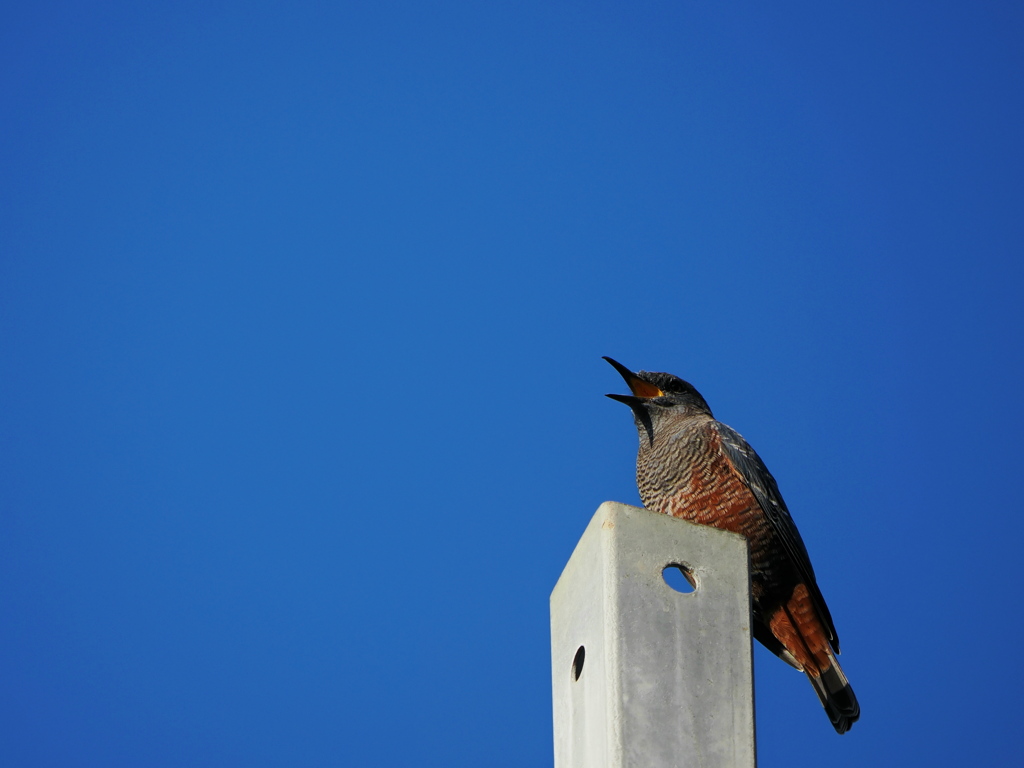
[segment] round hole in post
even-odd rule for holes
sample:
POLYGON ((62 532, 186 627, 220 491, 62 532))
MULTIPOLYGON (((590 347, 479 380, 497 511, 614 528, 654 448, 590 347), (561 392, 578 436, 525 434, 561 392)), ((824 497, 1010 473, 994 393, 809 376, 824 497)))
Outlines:
POLYGON ((585 656, 585 648, 581 645, 578 649, 575 655, 572 666, 572 675, 574 681, 578 681, 581 675, 583 669, 585 656))
POLYGON ((662 572, 663 580, 673 589, 678 592, 685 594, 693 593, 697 588, 697 580, 691 568, 685 565, 676 563, 672 563, 665 567, 662 572))

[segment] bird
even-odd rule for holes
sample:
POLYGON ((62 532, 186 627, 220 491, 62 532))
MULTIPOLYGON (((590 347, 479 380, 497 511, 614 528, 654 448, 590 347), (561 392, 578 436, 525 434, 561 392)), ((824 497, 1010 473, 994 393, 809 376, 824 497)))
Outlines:
POLYGON ((837 733, 845 733, 860 716, 859 702, 836 658, 841 648, 832 617, 818 586, 808 553, 776 482, 760 457, 738 432, 715 419, 706 401, 693 385, 676 376, 662 372, 632 371, 610 357, 604 357, 627 382, 631 395, 606 395, 631 407, 639 437, 636 476, 640 496, 646 509, 744 535, 749 545, 753 636, 779 658, 806 674, 837 733))

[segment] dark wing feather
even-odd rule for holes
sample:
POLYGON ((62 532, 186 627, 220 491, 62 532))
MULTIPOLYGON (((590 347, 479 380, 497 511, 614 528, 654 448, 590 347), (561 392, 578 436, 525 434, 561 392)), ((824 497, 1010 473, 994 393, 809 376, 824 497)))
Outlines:
POLYGON ((759 456, 740 434, 722 422, 715 422, 722 441, 723 449, 733 464, 739 471, 760 505, 807 586, 813 601, 830 634, 835 652, 839 653, 839 640, 830 613, 818 587, 806 548, 778 488, 777 483, 759 456))

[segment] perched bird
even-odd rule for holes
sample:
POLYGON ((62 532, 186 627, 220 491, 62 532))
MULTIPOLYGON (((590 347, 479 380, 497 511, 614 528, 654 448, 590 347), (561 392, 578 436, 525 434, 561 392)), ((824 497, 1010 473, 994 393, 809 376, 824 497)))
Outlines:
POLYGON ((774 479, 758 455, 736 431, 715 420, 705 400, 691 384, 671 374, 641 371, 634 373, 610 357, 604 357, 626 380, 632 395, 607 395, 631 407, 641 441, 637 461, 637 483, 642 501, 647 509, 741 534, 748 539, 750 552, 753 635, 767 648, 808 677, 836 731, 844 734, 859 717, 860 709, 853 691, 836 658, 840 644, 828 609, 818 587, 806 549, 774 479))

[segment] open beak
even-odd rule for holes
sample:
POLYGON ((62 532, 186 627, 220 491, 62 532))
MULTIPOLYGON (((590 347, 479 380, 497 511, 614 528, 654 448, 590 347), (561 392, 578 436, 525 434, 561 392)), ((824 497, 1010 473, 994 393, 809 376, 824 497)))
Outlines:
POLYGON ((607 394, 608 397, 631 406, 644 399, 659 397, 664 394, 660 388, 640 378, 627 368, 610 357, 602 357, 617 370, 630 388, 632 395, 607 394))

